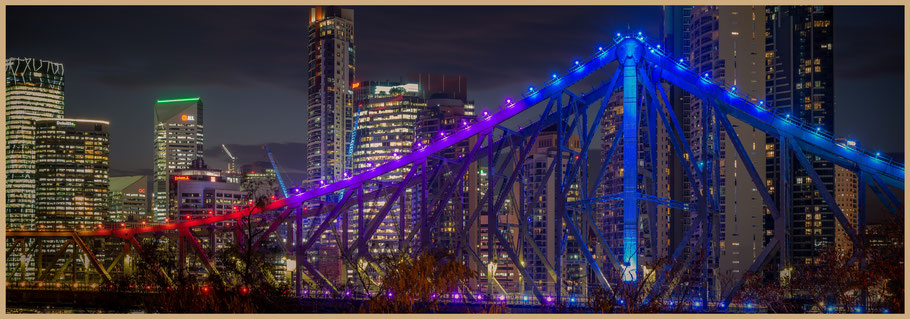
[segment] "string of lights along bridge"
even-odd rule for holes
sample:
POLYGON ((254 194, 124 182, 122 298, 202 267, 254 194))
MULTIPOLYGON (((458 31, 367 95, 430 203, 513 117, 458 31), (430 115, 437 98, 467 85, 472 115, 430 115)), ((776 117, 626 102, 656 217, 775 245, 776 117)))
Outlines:
MULTIPOLYGON (((565 73, 554 73, 540 86, 531 86, 518 98, 506 98, 495 112, 484 111, 475 118, 461 120, 456 129, 439 131, 436 137, 416 142, 410 153, 393 154, 391 159, 333 181, 322 181, 310 188, 291 188, 287 198, 272 197, 260 206, 252 202, 229 213, 138 225, 123 224, 89 230, 61 231, 7 231, 7 239, 26 256, 24 239, 40 238, 72 240, 95 267, 94 283, 62 284, 71 289, 102 289, 112 287, 110 271, 119 267, 102 264, 82 238, 103 238, 123 240, 123 255, 142 259, 143 238, 166 236, 178 245, 181 272, 192 262, 211 274, 219 271, 210 256, 214 251, 199 244, 198 238, 219 231, 212 226, 231 221, 238 238, 246 218, 259 216, 264 232, 250 239, 254 250, 275 240, 293 264, 295 290, 290 293, 305 299, 362 299, 367 292, 340 288, 312 264, 319 239, 333 235, 339 256, 369 264, 376 260, 368 246, 383 220, 395 213, 411 227, 401 227, 396 250, 411 257, 440 248, 453 252, 459 262, 480 266, 486 290, 482 291, 467 287, 435 292, 432 297, 452 302, 522 305, 583 305, 595 289, 620 299, 619 286, 640 283, 648 272, 652 293, 642 301, 681 302, 691 309, 714 309, 718 311, 751 311, 757 307, 751 300, 736 299, 744 276, 724 287, 714 284, 713 272, 704 270, 696 298, 674 301, 671 296, 681 266, 697 264, 698 251, 716 254, 716 216, 721 212, 719 168, 722 162, 715 152, 723 131, 774 221, 788 219, 788 205, 775 202, 729 119, 735 119, 779 140, 781 161, 802 167, 851 240, 857 241, 857 226, 850 223, 814 169, 807 153, 855 172, 896 215, 901 204, 888 187, 904 189, 904 164, 882 154, 859 149, 854 141, 840 140, 825 130, 770 107, 762 101, 713 80, 710 73, 696 73, 683 57, 675 56, 639 33, 616 33, 612 45, 598 46, 588 61, 574 60, 565 73), (540 197, 548 187, 558 195, 546 204, 555 207, 556 230, 555 246, 577 257, 572 263, 552 259, 536 245, 531 229, 540 209, 540 197), (681 202, 660 196, 657 174, 657 153, 673 154, 692 189, 693 202, 681 202), (703 123, 699 128, 702 140, 688 140, 666 94, 669 87, 678 87, 700 100, 703 123), (658 207, 689 215, 689 225, 675 247, 658 246, 658 207), (551 140, 556 143, 541 179, 530 185, 523 177, 525 164, 538 141, 551 140), (621 109, 602 162, 591 165, 588 153, 610 107, 621 109), (496 265, 512 267, 523 288, 518 292, 505 290, 494 274, 496 265), (628 173, 617 176, 622 187, 613 194, 599 189, 611 163, 628 173), (596 221, 607 210, 619 223, 617 236, 608 236, 596 221), (608 77, 589 91, 577 94, 569 89, 605 70, 608 77), (484 186, 476 205, 464 205, 465 188, 484 186), (512 128, 509 120, 522 113, 536 117, 530 124, 512 128), (638 258, 656 259, 667 256, 674 263, 647 268, 638 258), (494 250, 502 262, 483 261, 475 249, 494 250), (583 268, 593 279, 573 284, 567 279, 583 268), (486 231, 479 241, 467 238, 472 229, 486 231), (381 179, 395 172, 406 172, 396 180, 381 179), (274 236, 281 227, 289 228, 288 237, 274 236), (659 135, 670 146, 658 148, 655 141, 659 135), (467 173, 477 165, 485 167, 479 175, 467 173), (457 157, 440 156, 451 149, 459 150, 457 157), (349 225, 352 216, 359 216, 359 225, 349 225), (371 207, 370 218, 364 218, 364 207, 371 207), (197 258, 188 262, 189 249, 197 258), (513 190, 521 183, 521 195, 513 190), (304 220, 316 221, 304 228, 304 220), (443 241, 453 247, 437 247, 443 241)), ((775 231, 746 272, 757 273, 776 256, 785 264, 790 248, 784 231, 775 231)), ((49 281, 8 283, 8 287, 27 289, 61 289, 61 284, 49 281)), ((171 287, 138 286, 134 289, 161 292, 171 287)), ((379 274, 368 267, 355 270, 377 278, 379 274)), ((396 293, 390 290, 377 292, 393 299, 396 293)), ((785 193, 790 186, 785 182, 775 186, 785 193)), ((702 265, 689 271, 702 274, 702 265)))

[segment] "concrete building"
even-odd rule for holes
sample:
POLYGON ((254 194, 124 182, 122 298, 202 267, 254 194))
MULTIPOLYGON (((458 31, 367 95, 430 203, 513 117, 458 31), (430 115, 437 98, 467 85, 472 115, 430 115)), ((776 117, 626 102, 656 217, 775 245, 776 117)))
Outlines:
MULTIPOLYGON (((858 196, 859 182, 858 175, 852 171, 843 167, 835 165, 834 194, 835 201, 844 214, 852 227, 857 231, 859 230, 858 215, 859 205, 858 196)), ((846 232, 840 224, 835 221, 835 244, 838 252, 847 256, 852 256, 853 252, 853 241, 847 236, 846 232)), ((856 147, 856 142, 843 139, 837 139, 842 142, 846 142, 848 146, 856 147)), ((807 218, 811 215, 807 215, 806 223, 815 222, 812 214, 812 220, 807 218)))
POLYGON ((144 175, 138 175, 136 176, 130 176, 114 177, 110 178, 110 184, 109 189, 110 199, 109 216, 106 222, 146 221, 150 220, 148 190, 147 192, 148 177, 144 175))
POLYGON ((307 114, 307 177, 303 184, 307 189, 318 186, 322 182, 326 183, 342 179, 345 173, 350 173, 351 157, 347 147, 353 133, 354 107, 354 95, 353 88, 355 69, 354 23, 354 10, 336 7, 313 7, 310 12, 310 19, 308 29, 308 91, 307 114))
MULTIPOLYGON (((565 274, 563 290, 569 295, 582 296, 588 292, 588 281, 587 264, 577 240, 571 233, 567 235, 565 252, 560 254, 559 250, 564 228, 560 214, 565 213, 557 210, 556 199, 564 196, 567 203, 580 198, 576 182, 567 193, 560 193, 557 185, 558 181, 552 175, 549 179, 544 179, 549 166, 554 162, 559 151, 556 128, 553 126, 541 131, 536 142, 532 147, 523 167, 522 197, 530 218, 526 226, 530 231, 533 242, 540 249, 546 260, 541 259, 536 255, 530 242, 521 246, 526 268, 544 295, 556 296, 556 282, 550 277, 546 264, 555 267, 557 259, 561 260, 562 268, 565 274), (546 188, 540 197, 535 199, 537 192, 540 187, 546 188)), ((567 207, 568 212, 584 237, 587 233, 587 225, 581 215, 582 211, 567 207)), ((566 143, 568 148, 577 152, 582 148, 578 136, 571 136, 566 143)), ((561 166, 553 168, 564 171, 571 155, 563 150, 561 166)), ((522 288, 523 293, 530 294, 530 287, 526 285, 522 288)))
MULTIPOLYGON (((713 273, 714 283, 709 284, 709 292, 717 294, 735 279, 740 278, 763 248, 763 232, 764 204, 746 168, 727 135, 710 110, 713 107, 694 97, 691 101, 689 142, 695 157, 694 162, 711 168, 715 162, 719 164, 719 171, 709 172, 709 184, 719 207, 709 222, 716 236, 708 238, 711 247, 705 271, 713 273), (710 133, 705 134, 706 127, 709 132, 718 131, 721 139, 716 142, 710 133)), ((756 103, 764 98, 765 86, 764 54, 765 50, 765 10, 763 6, 697 6, 691 9, 690 34, 690 64, 700 74, 707 73, 712 80, 734 89, 756 103)), ((765 133, 736 119, 727 117, 759 175, 765 175, 764 163, 765 133)), ((699 231, 693 237, 694 242, 706 233, 699 231)), ((719 295, 708 295, 713 299, 719 295)))
POLYGON ((5 157, 6 177, 6 228, 11 229, 33 229, 35 225, 35 181, 36 177, 35 166, 35 133, 34 120, 50 118, 62 118, 64 111, 64 68, 62 63, 30 58, 17 58, 13 57, 6 60, 6 149, 5 157))
MULTIPOLYGON (((419 89, 417 83, 403 83, 388 81, 362 81, 355 85, 355 102, 357 106, 357 126, 355 134, 356 144, 353 151, 353 169, 355 173, 365 171, 412 151, 416 139, 415 130, 417 126, 418 114, 425 106, 424 100, 418 96, 419 89)), ((382 255, 397 252, 400 238, 399 233, 401 219, 410 222, 416 217, 412 214, 402 217, 400 204, 396 204, 380 225, 367 247, 372 255, 382 255)), ((402 181, 412 167, 403 167, 375 179, 385 182, 394 183, 402 181)), ((368 223, 381 209, 385 205, 385 201, 372 201, 364 204, 364 223, 368 223)), ((420 192, 409 192, 404 195, 409 199, 402 202, 410 209, 420 192)), ((352 233, 358 234, 359 216, 354 216, 349 226, 352 233)), ((405 226, 406 231, 410 231, 410 227, 405 226)), ((412 213, 416 210, 406 209, 412 213)))
POLYGON ((110 150, 109 123, 104 121, 77 119, 43 119, 35 120, 36 188, 35 200, 37 220, 37 229, 42 230, 86 230, 105 221, 108 213, 109 201, 109 158, 110 150))
POLYGON ((190 168, 194 161, 203 157, 204 130, 203 104, 199 97, 192 98, 168 99, 158 99, 154 107, 155 137, 154 188, 152 212, 152 221, 160 222, 168 217, 168 204, 169 184, 168 177, 176 170, 190 168))

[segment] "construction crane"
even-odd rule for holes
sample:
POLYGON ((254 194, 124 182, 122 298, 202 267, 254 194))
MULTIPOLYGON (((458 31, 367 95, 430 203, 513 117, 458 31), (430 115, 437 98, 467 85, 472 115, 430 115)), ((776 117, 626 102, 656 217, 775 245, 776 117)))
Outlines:
POLYGON ((282 192, 285 198, 289 197, 288 196, 287 190, 283 181, 280 175, 279 168, 278 170, 277 164, 272 155, 267 145, 263 145, 266 151, 271 164, 275 172, 276 178, 278 181, 282 192))
POLYGON ((222 147, 227 156, 230 158, 230 163, 228 167, 228 172, 232 172, 231 173, 235 172, 236 164, 236 159, 230 152, 225 145, 226 144, 221 144, 222 147))

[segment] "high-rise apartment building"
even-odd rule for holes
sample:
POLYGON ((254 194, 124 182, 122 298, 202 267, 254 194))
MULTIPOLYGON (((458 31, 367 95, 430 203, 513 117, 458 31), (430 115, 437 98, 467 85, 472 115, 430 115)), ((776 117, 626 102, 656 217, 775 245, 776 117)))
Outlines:
POLYGON ((158 99, 154 107, 155 138, 154 143, 155 149, 154 176, 153 185, 154 189, 152 211, 152 220, 158 222, 164 221, 168 212, 168 177, 174 170, 190 168, 194 161, 203 157, 204 128, 203 123, 203 104, 199 97, 192 98, 166 99, 158 99))
POLYGON ((352 158, 348 147, 353 133, 354 111, 354 95, 353 88, 355 69, 354 23, 354 10, 330 6, 311 8, 308 32, 308 86, 307 117, 307 148, 306 152, 307 176, 303 184, 307 188, 342 179, 346 173, 350 175, 352 158))
POLYGON ((35 121, 36 185, 36 211, 38 230, 78 230, 89 229, 106 220, 109 203, 109 123, 104 121, 77 119, 44 119, 35 121))
POLYGON ((8 229, 33 229, 35 224, 35 181, 36 177, 35 164, 35 133, 34 120, 50 118, 62 118, 64 110, 64 68, 61 63, 31 58, 13 58, 6 59, 6 151, 5 155, 6 175, 6 225, 8 229))
POLYGON ((111 222, 140 221, 144 221, 149 220, 148 207, 149 209, 149 200, 147 188, 148 180, 147 176, 143 175, 130 176, 114 177, 110 178, 110 185, 109 192, 110 196, 109 217, 106 221, 111 222))
MULTIPOLYGON (((355 102, 357 106, 357 126, 355 134, 356 144, 353 151, 353 173, 362 172, 411 152, 415 143, 418 114, 425 106, 424 100, 417 96, 419 86, 414 83, 402 83, 386 81, 363 81, 355 85, 355 102)), ((376 231, 368 246, 371 254, 385 254, 398 250, 399 236, 400 220, 413 221, 414 215, 405 216, 403 220, 397 214, 402 211, 396 204, 376 231)), ((413 167, 403 167, 375 179, 392 183, 401 181, 413 167)), ((372 219, 381 209, 385 202, 373 201, 364 204, 364 224, 372 219)), ((350 223, 351 232, 356 235, 359 221, 350 223)), ((409 191, 405 196, 413 200, 419 195, 409 191)), ((412 208, 404 211, 416 212, 412 208)), ((358 215, 354 220, 360 219, 358 215)))
MULTIPOLYGON (((565 236, 566 244, 565 251, 560 251, 560 243, 563 239, 563 211, 557 211, 556 199, 563 196, 568 203, 579 199, 578 184, 573 184, 567 192, 559 192, 559 182, 552 176, 544 180, 549 166, 557 159, 557 154, 561 154, 562 167, 555 167, 556 170, 564 170, 571 157, 570 153, 560 149, 556 125, 541 131, 521 169, 523 170, 522 193, 523 205, 527 208, 530 221, 522 221, 530 232, 534 245, 539 248, 544 256, 545 260, 538 257, 530 243, 524 244, 521 249, 526 268, 534 282, 544 295, 557 295, 556 283, 549 274, 547 264, 554 268, 558 258, 564 272, 564 277, 560 279, 563 283, 563 289, 570 295, 583 295, 587 292, 588 284, 587 264, 577 240, 571 232, 565 236), (540 188, 545 188, 541 195, 535 198, 540 188)), ((586 222, 580 210, 567 207, 568 214, 584 237, 587 232, 586 222)), ((566 142, 567 149, 577 152, 582 148, 578 136, 570 136, 566 142)), ((530 293, 529 286, 524 286, 521 292, 530 293)), ((517 237, 517 232, 508 233, 517 237)), ((515 242, 524 242, 514 238, 515 242)))
MULTIPOLYGON (((766 80, 765 106, 790 115, 794 118, 832 133, 834 126, 834 56, 833 52, 834 28, 834 8, 830 6, 768 6, 765 10, 766 22, 765 31, 767 35, 765 48, 766 80)), ((835 244, 835 219, 833 213, 805 171, 791 155, 789 170, 792 174, 789 183, 781 183, 780 153, 788 150, 782 149, 778 140, 769 137, 766 146, 766 157, 769 191, 776 203, 789 208, 792 213, 781 211, 786 216, 791 216, 788 225, 789 246, 784 248, 791 254, 782 264, 788 265, 812 262, 823 247, 835 244), (780 189, 784 185, 789 185, 790 189, 780 189)), ((835 189, 835 164, 808 153, 808 159, 828 190, 835 189)), ((765 217, 765 237, 768 241, 774 234, 774 224, 769 215, 765 217)))
MULTIPOLYGON (((851 225, 858 231, 858 213, 859 209, 858 190, 860 186, 858 175, 849 169, 835 165, 834 194, 835 201, 851 225)), ((835 221, 835 243, 838 253, 848 256, 852 256, 853 252, 853 242, 849 237, 843 227, 835 221)), ((850 147, 857 147, 856 142, 840 138, 837 141, 844 142, 850 147)), ((814 220, 805 220, 806 223, 814 222, 814 220)))
MULTIPOLYGON (((731 140, 718 120, 712 106, 694 97, 691 101, 689 120, 689 141, 694 157, 694 162, 712 168, 717 163, 717 169, 705 170, 711 195, 719 205, 708 220, 711 232, 699 231, 693 237, 693 241, 699 240, 701 236, 709 235, 710 249, 707 256, 706 271, 713 274, 707 278, 740 278, 763 249, 763 229, 764 203, 741 158, 736 152, 731 140), (715 134, 719 136, 719 140, 715 140, 715 134)), ((691 9, 690 26, 690 65, 700 74, 708 74, 713 81, 732 88, 756 103, 764 98, 765 86, 764 56, 765 50, 765 19, 763 6, 697 6, 691 9)), ((765 133, 734 118, 728 118, 751 161, 760 175, 764 175, 764 167, 765 133)), ((716 293, 725 288, 719 279, 707 285, 708 292, 716 293)), ((692 203, 696 202, 693 195, 692 203)))

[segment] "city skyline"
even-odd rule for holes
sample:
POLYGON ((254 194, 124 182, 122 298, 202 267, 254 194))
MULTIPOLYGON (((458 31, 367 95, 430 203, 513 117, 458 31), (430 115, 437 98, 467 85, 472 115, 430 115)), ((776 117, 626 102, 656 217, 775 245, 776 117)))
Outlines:
MULTIPOLYGON (((68 68, 67 116, 106 119, 111 123, 111 176, 151 173, 152 131, 132 128, 153 126, 149 119, 155 99, 201 96, 213 110, 208 123, 207 164, 212 167, 225 167, 228 161, 219 144, 227 144, 241 164, 266 159, 260 145, 270 143, 278 161, 294 183, 302 182, 304 162, 304 111, 306 102, 305 37, 308 7, 275 8, 252 7, 250 24, 227 42, 224 35, 237 30, 216 28, 217 22, 237 16, 240 12, 226 7, 150 8, 61 8, 10 7, 8 56, 36 57, 63 63, 68 68), (88 16, 101 15, 117 17, 109 22, 81 23, 67 30, 50 29, 29 21, 18 21, 31 10, 42 10, 42 14, 56 15, 65 21, 74 10, 88 16), (160 16, 199 16, 167 27, 184 29, 185 35, 123 37, 127 32, 157 29, 137 22, 157 23, 160 16), (232 116, 250 108, 263 109, 284 113, 280 118, 264 112, 232 116), (75 45, 62 37, 82 35, 88 45, 75 45), (110 43, 103 39, 118 38, 116 50, 102 53, 110 43), (184 47, 189 54, 178 55, 159 52, 184 47), (266 21, 255 20, 270 13, 279 18, 266 21), (231 129, 238 126, 248 127, 252 134, 231 129), (36 41, 50 37, 61 41, 36 41)), ((527 85, 542 81, 543 70, 562 70, 559 61, 580 57, 598 42, 606 43, 613 31, 629 27, 657 37, 660 6, 646 7, 593 7, 586 11, 571 8, 511 7, 357 7, 357 66, 356 80, 399 80, 414 72, 439 72, 465 75, 471 82, 470 100, 474 100, 478 110, 488 109, 504 96, 519 93, 527 85), (496 16, 470 26, 448 27, 446 22, 466 12, 476 17, 496 16), (554 32, 545 27, 555 18, 568 21, 562 24, 570 37, 539 36, 554 32), (427 28, 397 27, 386 19, 378 19, 392 15, 412 16, 409 25, 420 24, 427 28), (486 27, 499 31, 495 37, 458 36, 466 30, 482 30, 486 27), (405 51, 385 49, 387 41, 406 47, 405 51), (530 58, 515 54, 521 49, 539 52, 530 58), (495 21, 512 21, 505 26, 494 25, 495 21), (432 17, 439 22, 426 21, 432 17)), ((881 7, 858 7, 835 11, 835 41, 841 50, 835 50, 835 58, 841 66, 835 70, 836 135, 864 141, 864 148, 891 153, 902 151, 902 116, 883 116, 903 111, 901 68, 892 67, 903 64, 900 45, 888 45, 884 39, 903 39, 899 20, 881 17, 902 16, 902 12, 881 7), (875 102, 856 109, 869 95, 875 102)))
MULTIPOLYGON (((74 31, 21 21, 25 28, 8 33, 41 38, 51 45, 23 40, 7 57, 7 179, 14 182, 7 190, 7 303, 11 312, 288 312, 446 313, 450 312, 741 313, 904 313, 904 213, 903 82, 903 48, 875 41, 903 37, 903 13, 884 12, 883 7, 694 5, 626 7, 347 7, 217 7, 54 7, 43 15, 74 25, 74 31), (61 293, 76 301, 62 304, 61 293)), ((17 6, 10 18, 40 14, 17 6)))

